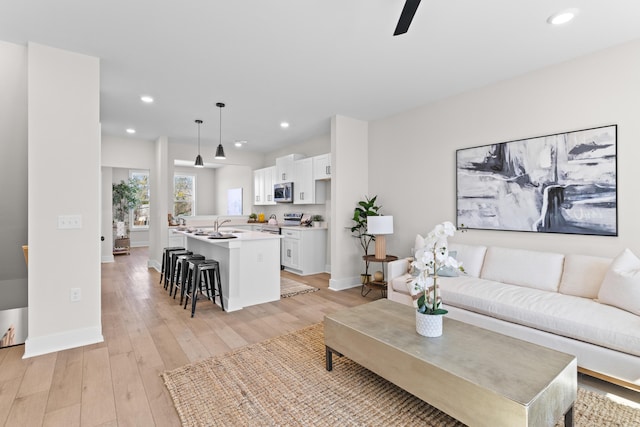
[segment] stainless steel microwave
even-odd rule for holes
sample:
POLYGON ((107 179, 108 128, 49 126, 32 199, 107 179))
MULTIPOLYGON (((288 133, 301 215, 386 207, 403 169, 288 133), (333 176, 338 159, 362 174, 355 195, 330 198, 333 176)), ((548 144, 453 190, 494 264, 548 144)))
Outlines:
POLYGON ((274 201, 281 203, 293 203, 293 182, 285 182, 283 183, 279 183, 274 185, 274 201))

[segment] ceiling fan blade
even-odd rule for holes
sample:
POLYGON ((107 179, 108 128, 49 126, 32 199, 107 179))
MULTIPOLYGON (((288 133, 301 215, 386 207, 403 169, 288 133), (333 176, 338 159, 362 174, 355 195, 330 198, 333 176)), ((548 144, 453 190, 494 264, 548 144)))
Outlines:
POLYGON ((397 25, 394 34, 394 36, 406 33, 407 32, 415 14, 419 5, 421 0, 406 0, 405 4, 402 11, 397 25))

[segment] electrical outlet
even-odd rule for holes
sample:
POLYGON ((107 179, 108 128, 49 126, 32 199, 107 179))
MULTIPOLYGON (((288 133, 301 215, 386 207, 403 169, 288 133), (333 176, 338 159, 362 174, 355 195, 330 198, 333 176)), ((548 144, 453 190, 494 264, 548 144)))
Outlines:
POLYGON ((71 288, 70 291, 70 301, 72 302, 76 302, 81 300, 81 289, 79 288, 71 288))

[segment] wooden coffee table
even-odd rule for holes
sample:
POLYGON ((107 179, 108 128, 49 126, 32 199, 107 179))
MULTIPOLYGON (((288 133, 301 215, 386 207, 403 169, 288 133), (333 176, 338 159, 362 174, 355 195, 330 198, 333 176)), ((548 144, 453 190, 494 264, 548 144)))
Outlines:
POLYGON ((325 316, 324 325, 326 352, 326 370, 332 371, 332 354, 347 357, 467 425, 476 426, 552 426, 564 416, 565 426, 573 426, 573 406, 577 393, 577 360, 573 356, 444 317, 443 336, 436 338, 424 338, 415 332, 415 308, 384 299, 374 302, 343 310, 325 316))

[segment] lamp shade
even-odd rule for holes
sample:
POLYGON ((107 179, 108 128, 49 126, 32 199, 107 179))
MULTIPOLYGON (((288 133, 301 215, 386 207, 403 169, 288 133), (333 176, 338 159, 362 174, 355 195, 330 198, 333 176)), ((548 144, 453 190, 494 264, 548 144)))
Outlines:
POLYGON ((393 216, 367 216, 367 233, 372 235, 376 235, 393 234, 393 216))
POLYGON ((218 159, 226 159, 226 158, 222 144, 219 144, 216 150, 215 157, 213 158, 218 159))

